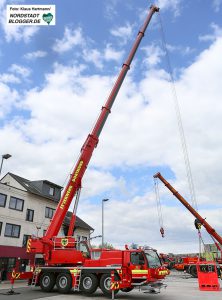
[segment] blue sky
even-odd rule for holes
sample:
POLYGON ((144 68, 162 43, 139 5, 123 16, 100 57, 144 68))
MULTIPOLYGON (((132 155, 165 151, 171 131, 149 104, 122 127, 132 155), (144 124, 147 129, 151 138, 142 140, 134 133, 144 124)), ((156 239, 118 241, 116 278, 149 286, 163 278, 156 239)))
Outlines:
MULTIPOLYGON (((222 65, 221 61, 222 39, 222 0, 207 1, 159 0, 160 14, 155 14, 138 51, 101 135, 99 144, 93 156, 83 182, 83 191, 77 214, 95 228, 95 234, 101 234, 101 198, 111 198, 106 204, 106 232, 107 240, 117 246, 129 243, 149 244, 165 252, 199 251, 197 237, 193 224, 193 217, 161 186, 161 193, 166 234, 165 240, 160 237, 152 175, 159 171, 189 200, 188 185, 170 84, 168 80, 168 70, 160 30, 160 17, 162 21, 184 127, 200 213, 221 233, 221 214, 222 210, 221 195, 221 130, 221 81, 222 65)), ((9 171, 32 180, 46 179, 62 185, 78 157, 83 142, 90 131, 109 93, 139 29, 152 2, 145 0, 115 0, 105 1, 99 0, 51 1, 56 7, 56 26, 6 26, 5 15, 6 4, 35 4, 35 1, 10 1, 0 0, 0 107, 0 153, 10 153, 13 157, 3 164, 3 175, 9 171)), ((37 4, 46 4, 44 0, 37 4)), ((211 240, 206 236, 206 242, 211 240)))

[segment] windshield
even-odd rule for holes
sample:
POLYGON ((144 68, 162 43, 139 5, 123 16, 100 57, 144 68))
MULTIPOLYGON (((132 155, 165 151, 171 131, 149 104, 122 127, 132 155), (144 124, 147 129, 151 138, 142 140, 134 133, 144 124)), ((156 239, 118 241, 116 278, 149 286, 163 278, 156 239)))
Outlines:
POLYGON ((145 253, 146 257, 148 261, 148 264, 150 268, 157 268, 161 266, 161 263, 158 255, 156 251, 150 250, 146 250, 145 253))

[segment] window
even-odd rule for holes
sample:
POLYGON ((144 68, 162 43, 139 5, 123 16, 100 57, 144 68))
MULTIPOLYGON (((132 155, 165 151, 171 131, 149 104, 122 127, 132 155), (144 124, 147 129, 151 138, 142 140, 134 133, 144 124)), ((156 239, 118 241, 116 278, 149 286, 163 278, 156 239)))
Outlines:
POLYGON ((54 196, 55 190, 55 188, 51 187, 49 189, 49 195, 54 196))
POLYGON ((7 195, 3 194, 0 193, 0 207, 5 207, 6 203, 6 201, 7 195))
POLYGON ((45 212, 45 216, 46 218, 50 218, 50 220, 53 216, 55 209, 47 207, 46 206, 45 212))
POLYGON ((48 230, 43 230, 43 236, 45 236, 45 235, 47 231, 48 230))
POLYGON ((28 259, 27 259, 21 259, 20 261, 19 268, 19 272, 25 272, 26 270, 27 265, 28 267, 29 261, 28 259))
POLYGON ((16 258, 8 258, 8 261, 7 272, 12 272, 12 271, 16 264, 16 258))
POLYGON ((140 252, 132 252, 131 255, 131 263, 135 265, 141 265, 145 264, 145 260, 143 254, 140 252))
POLYGON ((0 234, 1 236, 2 226, 2 222, 0 222, 0 234))
POLYGON ((21 226, 19 225, 12 224, 6 223, 5 232, 4 236, 5 235, 7 237, 12 237, 19 238, 20 234, 20 230, 21 226))
POLYGON ((28 239, 31 238, 31 235, 28 235, 24 234, 23 237, 22 247, 26 247, 27 245, 28 239))
POLYGON ((158 255, 156 251, 150 250, 147 251, 146 249, 145 254, 148 261, 149 267, 152 268, 157 268, 161 266, 161 263, 158 255))
POLYGON ((28 209, 27 208, 26 217, 26 221, 28 221, 33 222, 34 214, 34 210, 28 209))
POLYGON ((24 200, 14 197, 10 197, 10 199, 9 208, 12 209, 16 210, 23 211, 24 201, 24 200))

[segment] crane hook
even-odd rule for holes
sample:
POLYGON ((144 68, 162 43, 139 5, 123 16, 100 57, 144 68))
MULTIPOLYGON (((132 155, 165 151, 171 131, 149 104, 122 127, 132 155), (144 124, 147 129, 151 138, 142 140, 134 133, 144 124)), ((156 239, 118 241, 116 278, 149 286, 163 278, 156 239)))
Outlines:
POLYGON ((164 228, 162 226, 160 229, 160 232, 162 236, 163 239, 164 237, 164 228))

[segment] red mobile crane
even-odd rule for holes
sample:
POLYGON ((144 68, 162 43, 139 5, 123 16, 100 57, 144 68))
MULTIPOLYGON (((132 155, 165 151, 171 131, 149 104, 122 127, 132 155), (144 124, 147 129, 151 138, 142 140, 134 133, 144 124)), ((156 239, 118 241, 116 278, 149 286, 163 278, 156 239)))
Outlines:
MULTIPOLYGON (((169 182, 159 173, 159 172, 152 177, 157 178, 172 192, 172 193, 190 212, 196 219, 195 220, 195 226, 198 230, 202 224, 206 230, 210 235, 212 237, 215 244, 217 248, 221 253, 221 257, 222 259, 222 251, 221 247, 222 243, 222 237, 217 233, 215 229, 211 227, 209 223, 185 200, 179 193, 179 192, 175 190, 169 182)), ((185 258, 184 262, 178 265, 179 270, 180 269, 184 269, 188 272, 193 276, 196 277, 196 265, 195 265, 198 260, 198 256, 193 258, 185 258)), ((222 263, 221 259, 219 259, 218 258, 218 263, 222 263)))
POLYGON ((92 131, 88 136, 81 150, 80 156, 73 171, 50 224, 44 237, 38 238, 31 238, 27 244, 27 251, 36 254, 42 254, 44 259, 44 266, 37 268, 34 265, 32 271, 26 274, 14 273, 13 278, 20 278, 29 277, 32 285, 40 285, 44 291, 51 291, 56 283, 58 290, 63 293, 69 292, 71 288, 92 294, 99 286, 105 295, 109 295, 112 290, 118 291, 120 289, 127 292, 138 286, 145 289, 152 289, 156 287, 160 288, 164 284, 160 281, 170 272, 162 266, 157 252, 151 248, 128 249, 128 247, 124 250, 102 250, 99 259, 93 259, 91 252, 87 244, 83 242, 77 243, 72 236, 74 226, 79 194, 82 178, 85 172, 93 152, 98 143, 99 137, 120 88, 148 25, 154 13, 160 10, 155 6, 151 6, 145 21, 137 36, 129 55, 123 66, 111 92, 100 114, 92 131), (59 231, 73 198, 77 194, 77 199, 75 203, 73 215, 69 228, 68 237, 57 237, 59 231))

